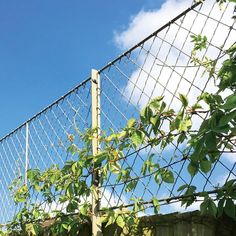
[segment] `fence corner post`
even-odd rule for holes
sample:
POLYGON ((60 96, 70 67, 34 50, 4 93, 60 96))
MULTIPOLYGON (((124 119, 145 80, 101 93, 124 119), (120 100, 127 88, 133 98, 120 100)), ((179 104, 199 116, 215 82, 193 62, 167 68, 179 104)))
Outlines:
POLYGON ((25 127, 25 177, 24 175, 25 179, 25 185, 27 185, 27 179, 28 163, 28 159, 29 143, 29 127, 28 122, 26 122, 25 127))
MULTIPOLYGON (((99 72, 96 70, 92 69, 91 74, 91 82, 92 110, 92 129, 96 131, 93 134, 92 146, 92 150, 93 156, 97 155, 99 151, 99 145, 100 123, 100 79, 99 72)), ((99 182, 99 171, 94 171, 92 177, 92 184, 94 188, 92 192, 92 235, 95 236, 102 236, 102 226, 101 222, 99 208, 100 210, 100 203, 99 182)))

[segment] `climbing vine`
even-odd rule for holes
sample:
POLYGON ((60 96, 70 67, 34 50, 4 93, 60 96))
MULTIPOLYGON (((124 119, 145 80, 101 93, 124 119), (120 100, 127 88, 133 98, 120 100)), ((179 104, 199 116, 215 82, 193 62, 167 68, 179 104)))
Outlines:
MULTIPOLYGON (((108 178, 111 173, 116 177, 116 183, 126 183, 125 192, 132 192, 137 186, 138 178, 132 175, 131 167, 122 167, 121 163, 126 157, 125 152, 130 149, 138 150, 144 147, 157 147, 163 151, 170 143, 185 144, 182 159, 188 160, 188 172, 192 178, 200 171, 206 174, 210 172, 215 162, 220 158, 221 154, 225 149, 231 152, 235 152, 236 136, 236 44, 232 45, 229 49, 224 52, 227 56, 220 69, 216 69, 217 60, 212 60, 208 58, 198 59, 198 52, 207 47, 207 36, 192 35, 193 50, 192 55, 192 63, 203 66, 209 75, 209 79, 215 79, 219 91, 213 94, 205 92, 200 95, 195 104, 189 104, 188 98, 183 94, 178 94, 182 105, 179 111, 171 110, 164 101, 164 97, 157 97, 151 100, 141 111, 138 119, 131 118, 119 133, 112 131, 108 134, 97 129, 88 129, 83 133, 77 133, 84 146, 79 148, 74 141, 76 137, 68 134, 70 145, 67 150, 73 158, 67 161, 63 167, 55 165, 44 171, 37 169, 31 169, 27 171, 27 184, 21 176, 13 182, 10 188, 15 203, 22 206, 20 212, 5 226, 0 235, 41 235, 46 229, 53 235, 74 235, 80 232, 83 223, 89 222, 92 215, 90 197, 98 188, 91 183, 91 177, 95 171, 99 173, 101 186, 108 178), (201 124, 197 131, 191 131, 193 117, 205 112, 208 116, 201 124), (93 136, 99 131, 99 141, 101 149, 97 155, 93 156, 91 149, 93 136), (64 206, 63 210, 53 209, 50 213, 43 208, 57 202, 57 206, 64 206), (37 192, 40 197, 40 203, 31 203, 30 199, 37 192), (48 219, 52 220, 50 225, 45 229, 44 224, 48 219), (225 97, 221 94, 227 89, 229 94, 225 97), (167 124, 167 131, 162 128, 163 123, 167 124)), ((212 192, 198 192, 197 187, 193 185, 181 185, 178 190, 182 195, 182 205, 188 207, 195 201, 197 196, 205 198, 199 207, 202 214, 210 214, 217 218, 224 214, 236 220, 235 204, 236 196, 236 178, 228 181, 221 187, 217 188, 212 192), (211 197, 214 192, 214 199, 211 197)), ((102 222, 107 226, 116 223, 120 228, 129 227, 134 230, 138 223, 137 213, 144 210, 143 199, 134 197, 129 201, 133 202, 133 207, 125 210, 120 209, 116 210, 107 208, 101 209, 102 222)), ((168 166, 161 166, 155 158, 155 153, 151 153, 142 164, 141 175, 153 175, 158 186, 163 182, 170 184, 175 183, 175 176, 168 166)), ((160 205, 158 199, 154 196, 149 203, 153 206, 155 213, 159 213, 160 205)))

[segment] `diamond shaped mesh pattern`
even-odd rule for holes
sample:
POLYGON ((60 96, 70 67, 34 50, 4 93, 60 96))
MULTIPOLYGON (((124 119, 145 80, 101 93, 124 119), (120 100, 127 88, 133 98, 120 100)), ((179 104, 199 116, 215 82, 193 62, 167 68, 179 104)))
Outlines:
MULTIPOLYGON (((208 57, 218 59, 216 67, 220 67, 222 61, 226 59, 225 50, 234 43, 236 36, 236 29, 234 21, 231 17, 233 10, 232 4, 226 4, 222 11, 214 1, 207 1, 203 4, 199 3, 192 6, 174 19, 106 66, 99 71, 101 83, 101 129, 109 133, 111 128, 115 131, 120 131, 131 117, 138 119, 140 111, 151 99, 157 96, 163 96, 167 106, 177 111, 180 107, 179 93, 187 95, 190 105, 195 103, 198 96, 205 91, 212 92, 217 91, 213 80, 209 80, 207 73, 203 74, 204 70, 202 66, 191 63, 191 51, 193 47, 190 36, 201 34, 207 36, 207 48, 201 51, 200 58, 208 57)), ((86 129, 91 127, 91 81, 88 79, 51 105, 33 117, 14 131, 0 140, 0 208, 3 212, 0 216, 0 223, 6 223, 15 215, 21 206, 16 207, 11 197, 8 188, 12 181, 20 175, 24 177, 26 168, 37 168, 44 170, 54 164, 61 166, 70 158, 67 149, 69 145, 66 135, 75 133, 77 129, 82 132, 86 129), (28 164, 26 158, 26 123, 28 127, 28 164)), ((117 208, 122 205, 129 207, 133 206, 132 197, 141 198, 146 209, 144 214, 153 214, 151 199, 155 196, 163 206, 161 209, 163 213, 179 210, 180 202, 183 193, 176 190, 184 184, 197 186, 197 191, 208 191, 213 193, 216 188, 223 185, 228 179, 236 177, 235 160, 235 153, 224 149, 219 160, 215 162, 211 171, 206 174, 200 171, 196 176, 192 177, 188 174, 187 167, 189 161, 184 152, 184 144, 179 145, 174 141, 163 150, 158 147, 145 146, 138 150, 130 149, 126 150, 125 158, 118 161, 123 168, 130 167, 132 179, 118 183, 114 174, 110 174, 108 179, 100 186, 102 207, 108 207, 117 208), (158 186, 154 178, 155 173, 142 174, 141 169, 144 162, 152 152, 159 165, 169 169, 174 173, 175 181, 173 185, 161 182, 158 186), (137 183, 136 188, 130 192, 126 191, 128 184, 133 181, 137 183)), ((192 132, 195 132, 203 120, 208 117, 208 113, 203 113, 193 118, 192 132)), ((31 201, 40 203, 41 199, 40 195, 34 194, 31 201)), ((55 209, 64 208, 55 204, 44 208, 55 209)), ((76 137, 75 141, 78 146, 82 148, 83 142, 76 137)), ((166 130, 166 124, 162 123, 162 129, 166 130)), ((202 199, 197 198, 196 203, 202 199)))

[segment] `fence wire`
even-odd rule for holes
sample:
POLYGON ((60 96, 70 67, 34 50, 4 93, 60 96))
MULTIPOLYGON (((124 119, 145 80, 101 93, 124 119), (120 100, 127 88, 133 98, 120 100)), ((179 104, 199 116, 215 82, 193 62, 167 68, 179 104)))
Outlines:
MULTIPOLYGON (((101 110, 102 130, 108 130, 110 126, 115 130, 125 127, 126 121, 133 117, 139 119, 140 110, 153 98, 157 96, 163 96, 168 107, 178 111, 181 106, 179 93, 187 95, 190 105, 196 103, 197 97, 206 91, 211 92, 217 91, 213 80, 209 80, 208 75, 202 66, 193 64, 191 52, 193 45, 191 35, 205 35, 208 40, 208 47, 200 53, 200 59, 207 58, 218 59, 216 69, 226 59, 225 50, 235 42, 236 30, 234 21, 231 17, 233 13, 233 6, 229 4, 221 11, 219 5, 213 1, 207 1, 203 4, 195 5, 154 33, 133 48, 100 71, 102 85, 101 98, 102 103, 101 110)), ((116 181, 116 177, 112 173, 101 188, 103 204, 107 207, 118 208, 122 205, 124 207, 132 207, 135 203, 129 199, 140 198, 145 207, 145 215, 153 214, 152 198, 156 197, 162 205, 161 212, 165 213, 185 210, 180 206, 184 191, 178 192, 177 189, 184 184, 197 186, 197 192, 206 191, 214 191, 227 180, 235 177, 235 154, 228 150, 222 151, 220 159, 214 163, 212 170, 207 174, 200 171, 196 176, 192 177, 188 174, 187 168, 189 161, 186 157, 183 144, 179 145, 174 141, 163 150, 158 147, 143 147, 139 150, 128 149, 121 163, 122 168, 131 168, 131 179, 122 183, 116 181), (175 180, 174 184, 161 183, 157 185, 155 179, 155 173, 149 173, 143 176, 142 166, 150 154, 155 154, 153 160, 159 163, 160 167, 167 168, 174 173, 175 180), (136 183, 135 191, 128 192, 130 182, 136 183)), ((203 113, 193 119, 192 133, 196 130, 203 120, 207 118, 209 114, 203 113)), ((198 209, 203 198, 197 198, 189 210, 198 209)), ((163 123, 160 129, 168 131, 167 124, 163 123)))
MULTIPOLYGON (((0 145, 0 156, 1 162, 0 177, 1 181, 0 190, 0 206, 2 213, 0 216, 0 222, 5 223, 11 220, 14 215, 18 212, 19 208, 23 206, 23 204, 16 207, 8 189, 15 178, 21 177, 25 178, 26 169, 33 169, 37 168, 43 171, 54 165, 63 166, 66 161, 72 159, 67 150, 70 144, 67 136, 72 134, 76 137, 75 141, 79 148, 83 145, 82 141, 78 139, 78 135, 75 135, 77 131, 83 132, 87 128, 91 127, 91 101, 90 80, 88 79, 76 88, 71 91, 53 104, 32 118, 24 124, 1 140, 0 145), (28 151, 26 146, 26 126, 28 126, 28 151), (26 154, 28 152, 28 156, 26 159, 26 154)), ((63 206, 59 205, 54 201, 50 206, 43 203, 41 194, 33 194, 31 201, 32 202, 41 204, 42 209, 49 211, 63 209, 63 206)))
MULTIPOLYGON (((213 1, 207 1, 203 4, 199 3, 195 4, 171 21, 99 71, 101 82, 101 129, 109 133, 111 128, 115 131, 120 131, 131 117, 139 119, 140 110, 153 98, 157 96, 163 96, 167 106, 177 111, 182 106, 179 97, 179 93, 187 95, 190 105, 195 103, 198 96, 205 91, 212 92, 217 91, 213 80, 209 80, 207 73, 203 74, 204 68, 191 62, 192 58, 191 51, 193 47, 190 36, 201 34, 207 36, 208 44, 207 48, 201 52, 200 58, 208 57, 218 59, 216 67, 220 67, 220 65, 225 58, 225 50, 234 43, 236 36, 235 22, 232 18, 233 6, 226 3, 223 9, 219 9, 219 5, 213 1)), ((7 223, 18 211, 21 206, 15 206, 8 189, 13 180, 19 176, 25 177, 26 170, 32 168, 46 169, 54 164, 61 166, 70 158, 67 149, 69 145, 67 134, 73 134, 78 130, 82 132, 87 128, 91 128, 91 81, 88 79, 81 84, 35 116, 11 133, 0 140, 0 208, 3 212, 0 216, 0 223, 7 223)), ((187 166, 189 162, 184 151, 184 145, 179 145, 174 141, 163 150, 158 147, 143 147, 138 150, 128 149, 125 154, 125 158, 119 161, 123 168, 130 168, 132 178, 128 181, 118 183, 115 175, 111 174, 101 187, 101 206, 115 209, 121 206, 131 207, 133 203, 132 198, 140 198, 145 206, 145 215, 154 214, 151 198, 156 197, 162 205, 161 212, 165 213, 183 210, 180 203, 183 193, 176 190, 184 184, 197 186, 197 192, 210 191, 213 195, 218 186, 222 186, 228 179, 236 177, 235 163, 235 153, 226 149, 222 151, 221 156, 215 163, 211 171, 207 174, 200 171, 196 176, 192 177, 187 173, 187 166), (154 178, 155 173, 150 173, 143 175, 141 169, 146 159, 153 153, 161 167, 170 169, 174 173, 175 181, 173 185, 161 182, 158 186, 154 178), (129 192, 127 190, 131 181, 137 184, 135 189, 129 192)), ((202 121, 208 117, 208 113, 203 113, 193 119, 193 132, 198 128, 202 121)), ((64 208, 54 203, 49 206, 43 204, 44 208, 50 210, 64 208)), ((31 202, 41 202, 41 195, 34 194, 31 202)), ((201 198, 197 198, 195 203, 188 209, 192 210, 199 206, 201 198)), ((75 142, 79 147, 83 147, 83 142, 76 136, 75 142)), ((167 129, 167 124, 163 123, 161 129, 167 129)))

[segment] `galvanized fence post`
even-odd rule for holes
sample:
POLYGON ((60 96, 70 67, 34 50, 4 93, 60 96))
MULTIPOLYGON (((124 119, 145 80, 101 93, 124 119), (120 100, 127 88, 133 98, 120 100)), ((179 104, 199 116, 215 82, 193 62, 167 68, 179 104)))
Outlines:
MULTIPOLYGON (((100 77, 98 71, 93 69, 91 73, 91 84, 92 106, 92 127, 95 131, 93 136, 92 145, 92 150, 93 156, 97 155, 99 151, 99 145, 100 123, 100 77)), ((101 221, 99 215, 100 202, 99 183, 99 172, 98 170, 93 172, 92 179, 92 183, 94 187, 94 189, 92 192, 92 235, 95 236, 101 236, 102 234, 102 228, 101 221)))
POLYGON ((27 179, 28 163, 28 158, 29 142, 29 128, 28 121, 25 125, 25 185, 27 185, 27 179))

